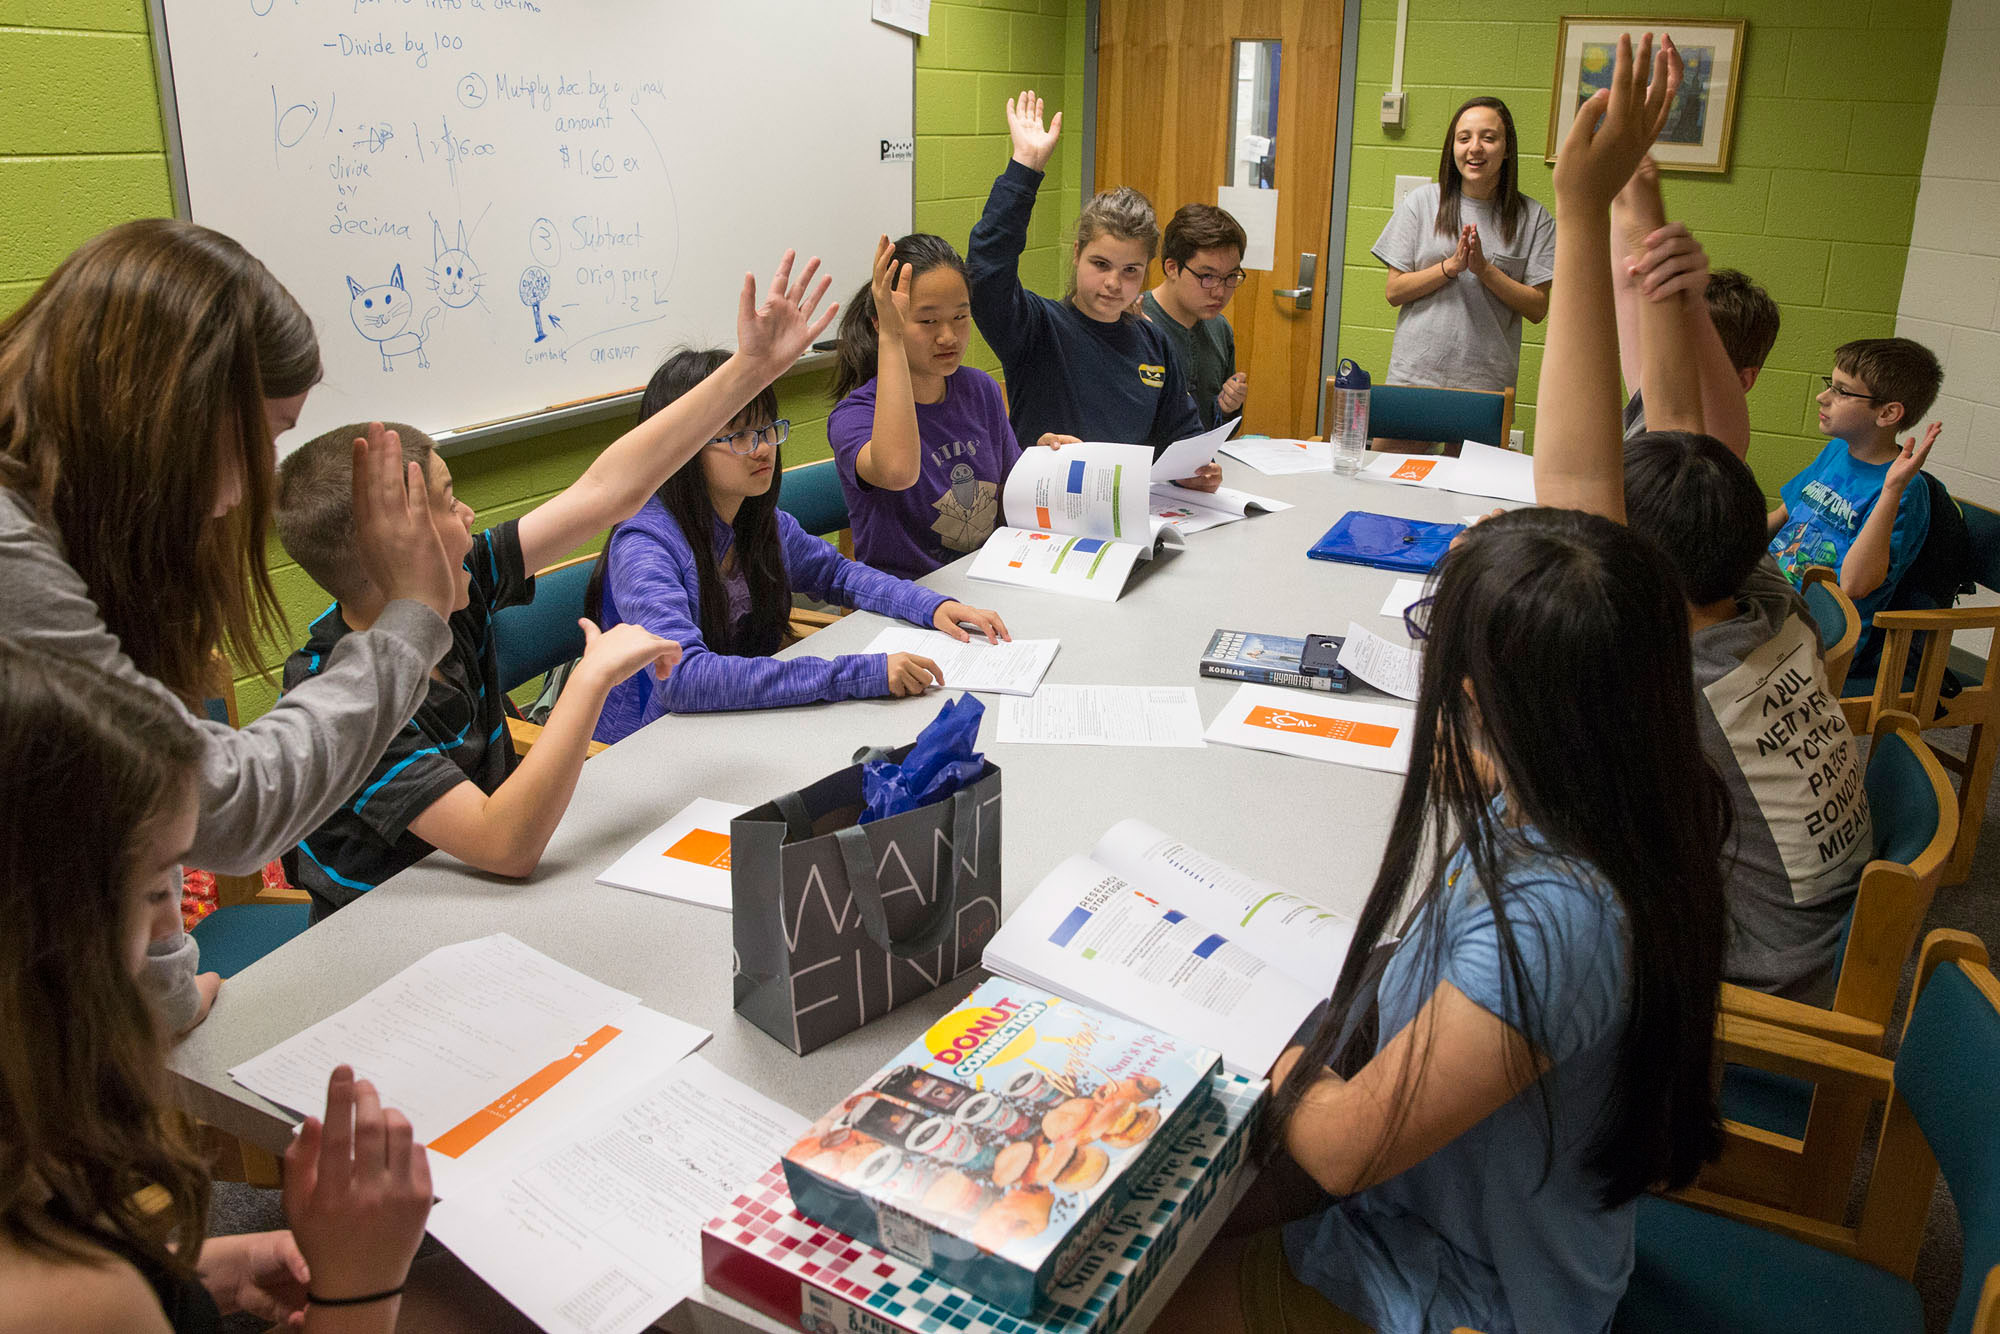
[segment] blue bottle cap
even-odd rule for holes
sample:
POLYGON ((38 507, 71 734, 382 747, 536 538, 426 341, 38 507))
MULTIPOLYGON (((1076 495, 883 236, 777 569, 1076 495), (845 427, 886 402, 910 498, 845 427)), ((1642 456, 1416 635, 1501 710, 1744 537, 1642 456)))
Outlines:
POLYGON ((1369 374, 1351 359, 1342 359, 1337 368, 1335 387, 1342 390, 1366 390, 1371 388, 1371 380, 1369 374))

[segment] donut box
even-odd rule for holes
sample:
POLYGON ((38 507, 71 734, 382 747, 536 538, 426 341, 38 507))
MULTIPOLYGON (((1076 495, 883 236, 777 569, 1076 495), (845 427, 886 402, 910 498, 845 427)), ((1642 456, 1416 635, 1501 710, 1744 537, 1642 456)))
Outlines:
POLYGON ((781 1160, 790 1193, 800 1214, 887 1252, 1015 1314, 1027 1315, 1060 1283, 1130 1193, 1157 1171, 1181 1131, 1198 1116, 1220 1064, 1217 1053, 1028 986, 994 977, 815 1123, 781 1160))

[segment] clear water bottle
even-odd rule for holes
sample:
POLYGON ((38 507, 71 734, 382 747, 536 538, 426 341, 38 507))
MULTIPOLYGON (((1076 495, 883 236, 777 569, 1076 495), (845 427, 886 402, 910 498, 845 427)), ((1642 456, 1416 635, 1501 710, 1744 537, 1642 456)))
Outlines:
POLYGON ((1369 443, 1369 427, 1371 380, 1367 372, 1350 359, 1343 359, 1339 363, 1330 402, 1329 440, 1333 442, 1333 469, 1338 474, 1351 477, 1360 471, 1369 443))

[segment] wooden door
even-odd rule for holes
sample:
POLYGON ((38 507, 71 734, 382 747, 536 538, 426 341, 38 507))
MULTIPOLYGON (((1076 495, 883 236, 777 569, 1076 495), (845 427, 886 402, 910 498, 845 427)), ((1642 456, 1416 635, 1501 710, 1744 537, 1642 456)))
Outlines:
MULTIPOLYGON (((1320 391, 1321 339, 1327 275, 1342 257, 1324 253, 1329 229, 1337 125, 1343 0, 1100 0, 1095 178, 1099 190, 1126 184, 1147 194, 1164 222, 1182 203, 1215 203, 1237 144, 1230 122, 1237 41, 1279 42, 1274 162, 1268 172, 1278 197, 1273 267, 1249 275, 1224 313, 1234 328, 1238 369, 1248 376, 1244 432, 1297 437, 1314 433, 1320 391), (1274 293, 1297 287, 1302 253, 1318 256, 1310 310, 1274 293)), ((1149 286, 1162 276, 1156 262, 1149 286)))

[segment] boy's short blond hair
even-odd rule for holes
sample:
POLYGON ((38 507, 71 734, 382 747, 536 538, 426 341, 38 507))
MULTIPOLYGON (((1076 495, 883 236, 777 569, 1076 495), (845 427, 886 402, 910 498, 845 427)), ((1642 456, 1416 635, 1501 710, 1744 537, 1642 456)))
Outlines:
MULTIPOLYGON (((303 570, 336 599, 347 600, 364 590, 364 578, 354 553, 353 474, 353 441, 368 435, 368 424, 356 423, 329 431, 308 442, 283 461, 277 475, 275 522, 282 544, 303 570)), ((423 430, 404 423, 385 423, 385 428, 399 435, 404 463, 418 463, 428 484, 430 459, 436 444, 423 430)))

